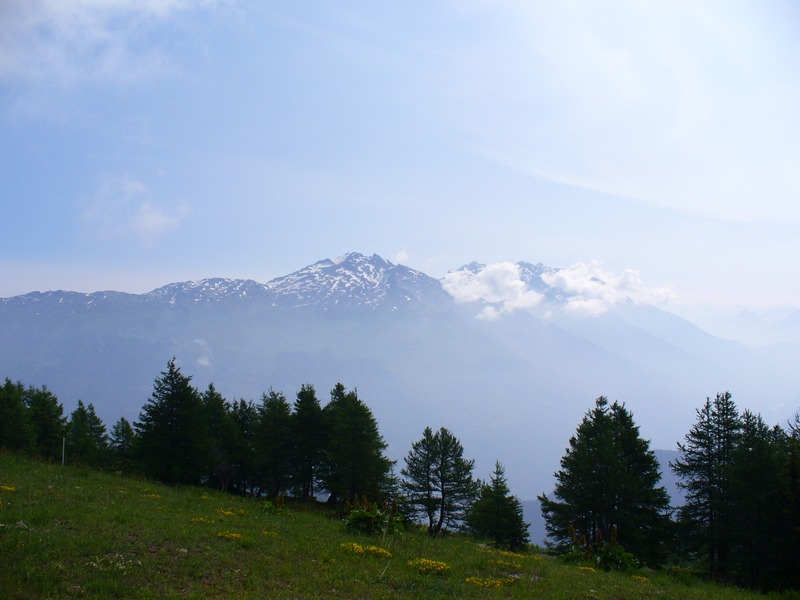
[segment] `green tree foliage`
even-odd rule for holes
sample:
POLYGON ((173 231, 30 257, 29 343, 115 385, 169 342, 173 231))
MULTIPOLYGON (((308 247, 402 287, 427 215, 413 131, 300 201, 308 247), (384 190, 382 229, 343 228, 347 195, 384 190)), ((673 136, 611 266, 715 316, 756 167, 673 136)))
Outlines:
POLYGON ((256 471, 256 443, 259 418, 259 410, 253 402, 245 400, 234 400, 231 406, 231 417, 236 427, 236 434, 232 448, 232 459, 233 467, 228 489, 234 493, 242 495, 249 495, 258 493, 260 489, 256 471))
POLYGON ((697 410, 697 420, 685 437, 685 443, 677 445, 681 457, 670 464, 673 470, 681 479, 680 487, 686 491, 686 503, 681 509, 680 521, 688 526, 684 532, 690 539, 695 540, 694 551, 705 555, 709 573, 715 577, 724 577, 727 573, 729 556, 733 542, 734 533, 730 509, 733 493, 731 479, 731 470, 741 429, 741 422, 735 405, 729 392, 717 394, 713 401, 708 397, 702 408, 697 410))
POLYGON ((297 394, 293 407, 291 436, 294 450, 291 479, 294 488, 298 496, 305 499, 313 497, 319 468, 323 455, 322 407, 316 396, 314 385, 304 384, 297 394))
POLYGON ((218 486, 222 491, 226 491, 235 469, 234 458, 238 435, 237 423, 234 419, 231 406, 216 389, 213 383, 210 383, 206 391, 202 394, 201 398, 208 430, 208 464, 207 477, 209 484, 218 486))
POLYGON ((63 407, 45 385, 38 389, 31 386, 25 390, 24 401, 27 408, 29 421, 32 429, 35 453, 48 460, 61 460, 64 431, 66 420, 63 415, 63 407))
POLYGON ((497 547, 512 550, 518 550, 526 546, 529 541, 528 524, 524 521, 522 505, 516 497, 512 496, 506 480, 504 467, 498 461, 489 483, 481 485, 478 498, 472 506, 467 517, 467 526, 477 535, 492 540, 497 547))
POLYGON ((25 403, 25 388, 21 382, 12 383, 11 379, 7 378, 0 390, 0 448, 16 451, 31 451, 34 446, 34 439, 27 409, 25 403))
POLYGON ((292 443, 290 427, 291 421, 291 408, 283 393, 272 390, 262 396, 262 404, 259 410, 256 441, 256 470, 264 493, 271 497, 275 497, 285 492, 289 482, 289 477, 292 470, 292 443))
POLYGON ((93 404, 86 405, 79 399, 77 407, 71 414, 66 427, 66 462, 76 464, 101 467, 107 464, 109 456, 108 437, 105 426, 102 421, 96 414, 93 404))
POLYGON ((387 445, 380 434, 377 422, 368 406, 358 398, 356 391, 348 391, 339 382, 331 392, 331 400, 323 409, 323 427, 326 433, 323 459, 320 469, 321 486, 330 493, 328 503, 334 503, 356 496, 365 496, 371 499, 378 499, 393 463, 384 455, 387 445))
POLYGON ((174 357, 168 362, 167 369, 155 380, 153 393, 140 412, 139 421, 135 425, 137 444, 137 456, 146 474, 166 483, 178 483, 195 484, 200 483, 207 470, 208 431, 202 401, 198 392, 190 383, 191 377, 183 375, 177 366, 174 357))
POLYGON ((405 459, 405 467, 400 471, 404 479, 403 488, 407 497, 407 501, 415 516, 427 519, 430 536, 436 536, 449 526, 460 526, 478 491, 478 486, 473 478, 474 460, 468 460, 463 457, 463 447, 458 439, 449 431, 443 427, 434 434, 430 427, 426 427, 420 440, 412 444, 412 448, 405 459))
POLYGON ((111 465, 115 468, 124 471, 132 471, 134 466, 135 431, 129 421, 121 416, 116 423, 112 426, 109 439, 109 453, 111 465))
POLYGON ((784 527, 782 481, 787 442, 785 434, 780 428, 770 429, 760 416, 745 410, 741 418, 741 429, 737 445, 733 453, 730 473, 731 489, 730 512, 733 546, 730 555, 730 570, 741 583, 749 587, 763 587, 780 576, 782 531, 784 527))
POLYGON ((599 397, 594 408, 585 415, 561 460, 561 469, 554 474, 557 481, 552 501, 546 494, 539 497, 549 537, 564 551, 574 543, 576 535, 587 548, 591 545, 600 545, 613 539, 642 560, 653 564, 660 559, 667 546, 669 500, 665 488, 659 487, 660 475, 658 462, 647 441, 642 439, 629 411, 616 402, 610 405, 605 397, 599 397))

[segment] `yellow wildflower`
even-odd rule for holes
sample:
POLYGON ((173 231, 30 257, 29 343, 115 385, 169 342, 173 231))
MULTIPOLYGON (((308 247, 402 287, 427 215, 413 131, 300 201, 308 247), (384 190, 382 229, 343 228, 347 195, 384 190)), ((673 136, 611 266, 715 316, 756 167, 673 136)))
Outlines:
POLYGON ((407 566, 416 569, 421 573, 427 573, 442 574, 450 569, 450 565, 440 561, 436 561, 424 558, 417 558, 407 562, 407 566))

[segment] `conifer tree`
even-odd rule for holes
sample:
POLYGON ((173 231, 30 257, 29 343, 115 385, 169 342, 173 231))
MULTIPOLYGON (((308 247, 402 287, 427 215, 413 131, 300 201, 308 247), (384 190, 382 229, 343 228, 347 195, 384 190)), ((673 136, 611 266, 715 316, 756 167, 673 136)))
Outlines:
POLYGON ((779 428, 772 429, 766 425, 761 416, 745 410, 741 418, 741 429, 737 445, 733 453, 730 476, 731 484, 730 515, 732 547, 730 554, 730 571, 740 583, 748 587, 766 588, 780 577, 781 554, 785 549, 780 542, 785 528, 784 494, 782 473, 787 451, 786 434, 779 428))
POLYGON ((28 410, 25 404, 25 389, 21 382, 12 383, 11 379, 7 378, 0 390, 0 448, 16 451, 28 451, 34 448, 33 433, 29 419, 28 410))
POLYGON ((539 496, 548 534, 558 547, 565 549, 575 542, 576 536, 587 547, 615 540, 638 558, 650 563, 657 563, 665 549, 668 520, 669 500, 665 488, 658 486, 660 475, 658 462, 647 441, 642 439, 629 411, 616 402, 610 405, 605 397, 596 399, 595 408, 585 415, 561 460, 561 470, 555 473, 556 483, 553 500, 546 495, 539 496))
POLYGON ((208 427, 208 447, 207 451, 209 462, 207 475, 209 483, 214 482, 222 491, 226 491, 230 480, 234 474, 235 467, 233 457, 237 434, 237 426, 231 413, 231 406, 216 389, 213 383, 209 383, 208 387, 201 397, 208 427))
POLYGON ((288 486, 292 463, 291 427, 291 408, 283 393, 270 389, 268 393, 262 395, 262 404, 259 410, 259 418, 257 427, 256 448, 256 469, 262 489, 269 497, 275 497, 284 492, 288 486))
POLYGON ((85 406, 82 400, 78 400, 78 405, 72 413, 66 426, 66 462, 73 464, 80 464, 100 467, 106 465, 108 458, 108 437, 105 426, 96 414, 93 404, 85 406))
POLYGON ((436 536, 449 526, 457 527, 462 524, 467 512, 478 492, 478 487, 473 478, 474 460, 468 460, 463 457, 463 447, 460 442, 450 431, 443 427, 434 434, 430 427, 426 427, 420 440, 412 444, 412 448, 405 459, 405 467, 400 471, 404 479, 403 487, 409 505, 416 516, 427 519, 430 536, 436 536))
POLYGON ((377 422, 368 406, 359 399, 356 391, 347 391, 340 382, 331 392, 331 401, 323 408, 323 427, 326 433, 324 454, 320 470, 321 486, 330 493, 328 503, 334 503, 357 496, 366 496, 369 500, 377 501, 393 463, 384 455, 387 445, 380 434, 377 422))
POLYGON ((134 460, 135 432, 129 421, 121 416, 112 427, 109 438, 110 463, 117 469, 122 471, 129 472, 133 470, 134 460))
POLYGON ((467 516, 467 525, 477 535, 492 540, 497 547, 514 551, 524 547, 529 543, 528 524, 524 521, 522 505, 519 500, 510 494, 503 466, 498 461, 492 476, 488 484, 482 484, 480 490, 478 498, 472 506, 467 516))
POLYGON ((57 397, 50 392, 45 385, 40 388, 29 386, 24 392, 24 400, 27 408, 34 441, 34 451, 45 459, 60 460, 62 453, 63 436, 66 420, 63 415, 63 407, 58 401, 57 397))
POLYGON ((232 478, 229 484, 229 488, 232 492, 244 495, 252 495, 260 492, 260 485, 256 471, 256 446, 259 412, 253 401, 243 400, 233 400, 231 408, 231 416, 236 426, 236 433, 232 450, 232 459, 233 465, 232 478))
POLYGON ((313 497, 320 464, 323 454, 322 408, 316 396, 314 385, 304 384, 298 392, 294 403, 292 417, 292 443, 294 450, 291 479, 299 497, 306 499, 313 497))
POLYGON ((139 422, 135 423, 137 446, 136 453, 146 474, 166 483, 199 484, 206 472, 207 464, 208 431, 202 401, 198 392, 190 383, 192 377, 184 375, 176 365, 174 356, 168 363, 167 368, 155 381, 153 393, 140 412, 139 422))
POLYGON ((741 427, 739 415, 729 392, 716 394, 713 401, 708 397, 703 407, 697 410, 697 420, 685 437, 685 444, 677 444, 681 457, 671 463, 672 470, 681 478, 679 486, 686 491, 686 503, 681 509, 681 522, 691 524, 687 534, 697 540, 696 551, 701 554, 705 554, 709 573, 716 578, 727 574, 729 553, 733 542, 733 534, 730 509, 732 496, 731 469, 741 427))

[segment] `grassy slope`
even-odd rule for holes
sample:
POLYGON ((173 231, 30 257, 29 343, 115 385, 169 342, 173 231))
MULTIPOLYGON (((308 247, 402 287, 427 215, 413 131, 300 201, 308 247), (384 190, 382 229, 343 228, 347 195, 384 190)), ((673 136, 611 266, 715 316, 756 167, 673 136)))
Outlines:
POLYGON ((317 507, 292 506, 277 512, 263 510, 264 502, 233 497, 209 490, 167 487, 125 477, 88 470, 40 463, 0 452, 0 596, 7 598, 129 597, 252 598, 344 597, 349 598, 462 598, 474 597, 559 598, 753 598, 753 594, 687 579, 683 582, 658 573, 628 574, 593 572, 545 556, 509 556, 485 548, 461 535, 433 541, 420 531, 382 539, 347 534, 341 522, 317 507), (450 568, 442 574, 423 573, 407 564, 418 557, 446 563, 450 568), (391 559, 366 550, 362 555, 342 545, 379 546, 393 555, 391 559), (493 580, 505 583, 500 588, 484 587, 493 580))

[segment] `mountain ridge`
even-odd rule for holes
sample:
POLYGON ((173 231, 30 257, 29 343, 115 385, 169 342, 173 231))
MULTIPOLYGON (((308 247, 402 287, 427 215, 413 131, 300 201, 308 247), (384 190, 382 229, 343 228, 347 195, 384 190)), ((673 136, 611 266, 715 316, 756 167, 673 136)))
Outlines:
MULTIPOLYGON (((621 303, 596 316, 554 309, 569 300, 558 288, 548 297, 544 278, 558 271, 540 264, 521 263, 499 270, 493 294, 509 289, 518 304, 472 296, 454 297, 440 280, 374 255, 351 253, 325 260, 262 284, 252 280, 215 278, 170 284, 140 295, 121 292, 36 292, 0 300, 0 375, 34 385, 47 384, 70 412, 78 399, 94 405, 108 427, 122 415, 132 422, 151 392, 153 381, 172 355, 199 388, 212 382, 226 398, 258 399, 271 386, 290 396, 306 383, 315 385, 321 399, 337 382, 356 387, 372 409, 398 461, 426 426, 446 426, 458 435, 484 477, 500 459, 518 496, 530 498, 547 489, 562 450, 584 413, 601 394, 627 403, 653 447, 672 448, 692 424, 695 408, 707 396, 729 388, 740 403, 775 423, 800 406, 800 398, 792 389, 791 365, 800 354, 794 346, 780 348, 779 361, 774 352, 759 352, 710 336, 674 315, 646 305, 621 303), (542 294, 540 304, 528 306, 526 294, 542 294), (496 311, 485 319, 487 305, 496 311)), ((476 278, 487 265, 473 263, 466 266, 476 278)))

